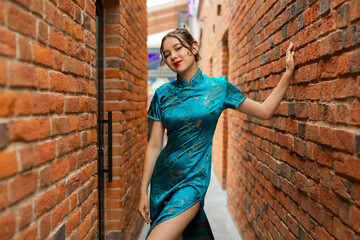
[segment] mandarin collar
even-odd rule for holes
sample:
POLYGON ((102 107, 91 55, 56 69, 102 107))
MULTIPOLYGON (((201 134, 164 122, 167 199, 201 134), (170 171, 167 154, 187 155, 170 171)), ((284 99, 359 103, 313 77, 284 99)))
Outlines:
POLYGON ((182 86, 193 86, 197 84, 197 83, 203 79, 203 76, 202 71, 199 67, 198 70, 190 80, 190 84, 189 82, 178 74, 177 75, 177 79, 176 81, 177 85, 182 86))

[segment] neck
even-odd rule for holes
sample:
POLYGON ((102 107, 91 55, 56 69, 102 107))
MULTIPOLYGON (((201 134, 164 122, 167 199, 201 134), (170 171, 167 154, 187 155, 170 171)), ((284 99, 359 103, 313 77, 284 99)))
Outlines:
POLYGON ((197 64, 195 63, 191 65, 188 69, 181 73, 179 73, 180 76, 186 80, 187 80, 188 83, 190 83, 190 79, 195 75, 199 68, 197 64))

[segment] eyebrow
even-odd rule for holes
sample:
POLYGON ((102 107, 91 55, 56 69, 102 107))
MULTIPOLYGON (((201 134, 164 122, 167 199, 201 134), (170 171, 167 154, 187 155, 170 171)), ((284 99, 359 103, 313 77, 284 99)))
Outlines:
MULTIPOLYGON (((177 43, 172 46, 173 47, 174 47, 179 44, 181 43, 177 43)), ((164 51, 162 52, 164 53, 169 51, 170 50, 166 50, 164 51)))

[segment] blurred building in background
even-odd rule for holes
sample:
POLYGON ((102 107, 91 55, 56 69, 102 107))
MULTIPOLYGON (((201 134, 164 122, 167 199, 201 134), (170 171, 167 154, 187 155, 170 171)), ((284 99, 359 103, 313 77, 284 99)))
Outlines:
POLYGON ((148 40, 147 44, 148 48, 148 58, 149 62, 148 67, 148 107, 156 89, 163 84, 175 80, 176 74, 166 66, 161 66, 160 63, 161 58, 160 53, 160 47, 162 38, 169 32, 179 27, 186 26, 193 35, 198 41, 200 37, 200 24, 197 18, 199 0, 181 0, 173 1, 147 1, 148 11, 148 40))

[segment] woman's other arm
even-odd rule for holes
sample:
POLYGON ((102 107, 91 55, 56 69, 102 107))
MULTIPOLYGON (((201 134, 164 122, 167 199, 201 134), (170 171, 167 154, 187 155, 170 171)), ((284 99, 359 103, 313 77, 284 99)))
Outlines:
POLYGON ((141 184, 140 191, 139 211, 142 216, 147 223, 151 221, 149 217, 148 218, 149 212, 148 187, 154 168, 157 159, 162 149, 163 142, 164 128, 162 122, 154 120, 151 133, 150 139, 148 145, 146 149, 144 167, 141 184))
POLYGON ((292 52, 293 44, 292 42, 286 52, 286 70, 284 74, 280 80, 277 86, 263 103, 260 103, 247 98, 245 100, 237 109, 239 111, 254 117, 261 119, 270 119, 278 107, 286 92, 293 76, 294 68, 294 50, 292 52))

